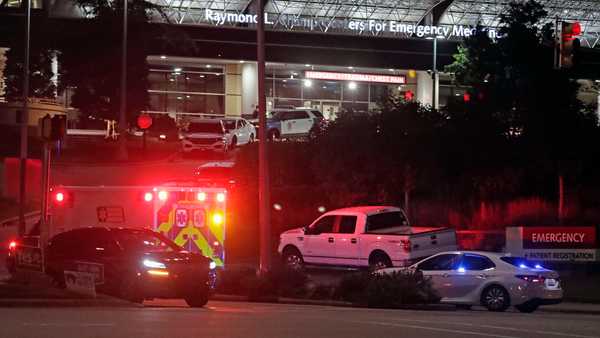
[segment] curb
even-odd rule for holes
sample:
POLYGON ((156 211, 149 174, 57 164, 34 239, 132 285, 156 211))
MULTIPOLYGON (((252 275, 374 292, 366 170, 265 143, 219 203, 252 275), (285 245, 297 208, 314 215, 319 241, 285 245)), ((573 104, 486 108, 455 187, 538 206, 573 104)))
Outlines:
POLYGON ((0 299, 0 307, 10 308, 19 307, 89 307, 134 308, 143 307, 143 305, 116 299, 93 299, 88 299, 0 299))
POLYGON ((600 315, 600 309, 596 310, 575 309, 547 308, 541 307, 537 310, 540 312, 549 313, 556 313, 577 314, 598 315, 600 315))
MULTIPOLYGON (((215 294, 209 299, 219 301, 244 302, 284 304, 309 305, 340 307, 369 308, 367 306, 354 304, 354 303, 344 301, 322 300, 310 299, 294 298, 280 297, 278 298, 252 299, 246 296, 219 294, 215 294)), ((442 304, 424 304, 422 305, 408 305, 398 308, 391 308, 389 309, 406 310, 435 311, 456 311, 456 307, 452 305, 442 304)))

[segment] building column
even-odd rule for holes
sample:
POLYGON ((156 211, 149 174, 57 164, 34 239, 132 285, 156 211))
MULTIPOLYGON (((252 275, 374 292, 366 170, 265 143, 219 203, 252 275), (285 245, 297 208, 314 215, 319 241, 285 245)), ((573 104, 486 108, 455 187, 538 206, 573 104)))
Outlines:
POLYGON ((258 103, 258 76, 257 67, 256 63, 252 62, 247 62, 242 65, 242 114, 251 114, 254 110, 258 103))
POLYGON ((8 48, 1 48, 0 46, 0 101, 3 101, 1 100, 6 98, 4 98, 5 92, 5 86, 4 77, 3 73, 6 66, 6 58, 5 54, 8 50, 8 48))
POLYGON ((242 112, 242 80, 241 69, 240 65, 236 64, 226 64, 225 67, 225 115, 230 116, 241 116, 242 112))
POLYGON ((432 105, 433 103, 432 97, 433 97, 432 89, 433 85, 433 81, 430 74, 425 71, 417 71, 417 90, 416 97, 417 101, 425 105, 432 105))

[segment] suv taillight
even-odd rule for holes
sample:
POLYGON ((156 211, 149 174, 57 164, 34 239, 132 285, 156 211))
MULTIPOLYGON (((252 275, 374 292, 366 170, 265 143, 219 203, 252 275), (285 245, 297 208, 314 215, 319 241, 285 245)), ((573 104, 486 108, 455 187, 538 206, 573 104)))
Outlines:
POLYGON ((545 281, 545 277, 540 275, 518 275, 514 276, 525 281, 533 283, 541 283, 545 281))
POLYGON ((11 241, 10 240, 8 248, 10 252, 15 250, 17 246, 17 242, 15 241, 11 241))

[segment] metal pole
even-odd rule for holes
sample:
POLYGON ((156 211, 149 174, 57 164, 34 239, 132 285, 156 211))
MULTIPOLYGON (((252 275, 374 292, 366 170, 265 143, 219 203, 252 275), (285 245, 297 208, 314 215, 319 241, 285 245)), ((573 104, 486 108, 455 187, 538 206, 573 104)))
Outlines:
POLYGON ((20 184, 19 189, 19 223, 18 232, 19 236, 24 236, 26 231, 25 217, 26 203, 26 169, 28 154, 28 124, 29 116, 28 112, 29 106, 28 102, 29 94, 29 79, 30 67, 29 63, 30 55, 30 37, 31 15, 31 0, 26 0, 26 23, 25 46, 24 56, 23 79, 23 91, 22 95, 23 103, 23 109, 20 120, 21 124, 20 137, 20 155, 19 180, 20 184))
POLYGON ((433 37, 433 63, 432 94, 432 105, 435 110, 439 109, 439 80, 437 68, 437 37, 433 37))
POLYGON ((259 203, 260 249, 260 264, 259 268, 261 273, 269 271, 271 267, 271 247, 269 193, 269 175, 268 164, 266 118, 265 75, 265 51, 264 14, 265 0, 258 0, 257 22, 257 46, 258 90, 259 137, 259 203))
POLYGON ((50 181, 50 173, 51 159, 52 143, 47 141, 44 142, 43 159, 42 187, 42 201, 41 205, 40 228, 40 246, 42 251, 42 255, 44 255, 49 233, 48 214, 49 185, 50 181))
POLYGON ((126 135, 127 131, 127 118, 126 111, 127 97, 126 99, 127 91, 127 56, 128 22, 128 0, 123 0, 123 25, 122 48, 121 73, 121 87, 120 104, 119 127, 119 151, 118 156, 120 160, 127 160, 128 156, 126 135))

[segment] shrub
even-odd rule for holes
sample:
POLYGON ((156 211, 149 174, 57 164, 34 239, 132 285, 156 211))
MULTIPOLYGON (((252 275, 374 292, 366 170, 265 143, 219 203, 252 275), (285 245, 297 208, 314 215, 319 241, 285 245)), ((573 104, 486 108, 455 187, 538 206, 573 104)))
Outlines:
POLYGON ((351 275, 343 279, 340 283, 336 294, 340 299, 354 303, 371 307, 394 308, 415 304, 427 304, 439 302, 440 298, 433 288, 429 279, 424 277, 422 273, 410 271, 402 271, 385 274, 374 274, 364 273, 351 275))
POLYGON ((255 300, 277 296, 298 297, 303 297, 306 293, 307 276, 301 271, 297 271, 285 268, 280 268, 274 269, 263 275, 258 275, 254 269, 250 268, 226 270, 221 272, 217 281, 217 292, 227 294, 243 295, 248 296, 251 300, 255 300))

